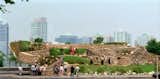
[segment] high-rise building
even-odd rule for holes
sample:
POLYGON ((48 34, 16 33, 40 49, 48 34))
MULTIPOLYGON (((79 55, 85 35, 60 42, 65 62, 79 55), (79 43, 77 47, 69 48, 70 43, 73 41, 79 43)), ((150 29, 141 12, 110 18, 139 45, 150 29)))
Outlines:
POLYGON ((105 44, 106 43, 110 43, 114 42, 114 40, 113 36, 105 36, 104 39, 105 44))
POLYGON ((43 17, 35 19, 32 23, 31 30, 31 40, 33 40, 37 38, 41 38, 45 41, 43 42, 47 42, 47 21, 45 17, 43 17))
POLYGON ((114 42, 127 42, 125 43, 131 44, 131 35, 128 33, 124 31, 119 31, 121 32, 114 32, 114 42))
MULTIPOLYGON (((0 50, 3 54, 4 52, 4 55, 8 56, 9 54, 8 41, 9 43, 9 27, 8 23, 3 23, 5 22, 0 21, 0 50)), ((8 62, 7 61, 9 60, 5 59, 3 63, 4 66, 8 66, 8 62)))
POLYGON ((79 39, 78 40, 78 36, 72 35, 60 35, 59 37, 55 38, 55 41, 59 43, 67 43, 76 44, 77 43, 79 39))
POLYGON ((147 42, 152 39, 152 36, 149 36, 149 35, 145 33, 143 34, 136 39, 135 42, 135 46, 146 46, 147 42))

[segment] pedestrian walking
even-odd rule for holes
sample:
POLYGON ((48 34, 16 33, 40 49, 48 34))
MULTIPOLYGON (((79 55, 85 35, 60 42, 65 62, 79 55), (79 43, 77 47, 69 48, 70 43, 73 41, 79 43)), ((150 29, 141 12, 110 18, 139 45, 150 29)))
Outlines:
POLYGON ((57 65, 55 65, 53 69, 55 74, 58 75, 59 71, 59 66, 57 65))
POLYGON ((63 76, 64 72, 64 68, 62 64, 59 69, 60 69, 59 75, 62 76, 63 76))
POLYGON ((74 66, 71 66, 71 70, 70 68, 71 72, 70 70, 71 74, 71 77, 74 77, 74 73, 75 69, 74 66))
POLYGON ((75 73, 77 77, 80 75, 78 74, 80 69, 78 65, 75 67, 75 73))
POLYGON ((23 69, 20 65, 18 68, 19 72, 19 75, 22 75, 23 69))
POLYGON ((35 65, 31 65, 31 67, 32 75, 36 75, 36 66, 35 65))

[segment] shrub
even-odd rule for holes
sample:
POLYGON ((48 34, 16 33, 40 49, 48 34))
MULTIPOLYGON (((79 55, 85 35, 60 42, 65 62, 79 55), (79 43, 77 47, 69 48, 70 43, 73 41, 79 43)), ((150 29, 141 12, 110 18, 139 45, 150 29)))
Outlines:
POLYGON ((31 43, 28 41, 19 41, 19 43, 20 51, 25 52, 26 51, 30 51, 30 47, 31 43))
POLYGON ((136 73, 143 73, 143 72, 142 68, 138 67, 133 67, 132 71, 136 73))
POLYGON ((67 49, 63 49, 64 54, 65 54, 69 55, 70 53, 70 49, 66 48, 67 49))
POLYGON ((126 69, 128 68, 123 67, 118 67, 117 66, 116 71, 121 73, 125 73, 130 70, 126 69))
POLYGON ((87 65, 83 64, 85 65, 80 65, 80 72, 84 73, 88 72, 86 73, 91 72, 95 72, 102 73, 106 71, 110 73, 112 73, 119 72, 123 74, 124 73, 128 73, 126 72, 131 71, 137 73, 141 73, 154 71, 155 66, 152 64, 139 65, 135 65, 123 66, 112 66, 98 65, 87 65))
POLYGON ((76 56, 65 56, 64 58, 64 62, 65 61, 71 64, 76 64, 74 63, 81 64, 88 64, 89 63, 89 59, 76 56))
POLYGON ((102 73, 106 71, 107 67, 105 66, 100 66, 95 70, 99 73, 102 73))
POLYGON ((85 73, 86 73, 87 67, 83 66, 80 66, 80 72, 85 73))
POLYGON ((38 43, 43 43, 43 39, 41 38, 37 38, 33 40, 35 41, 33 42, 38 43))
POLYGON ((76 52, 78 55, 86 53, 87 50, 83 48, 78 48, 80 49, 76 49, 76 52))
POLYGON ((50 51, 50 55, 56 57, 59 55, 63 55, 63 53, 60 48, 51 48, 50 51))

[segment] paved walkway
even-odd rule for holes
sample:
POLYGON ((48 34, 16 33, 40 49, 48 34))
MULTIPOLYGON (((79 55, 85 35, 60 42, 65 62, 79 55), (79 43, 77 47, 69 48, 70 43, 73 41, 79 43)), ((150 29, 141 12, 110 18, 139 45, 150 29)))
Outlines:
POLYGON ((73 77, 75 78, 71 77, 73 78, 66 76, 62 77, 48 76, 32 76, 28 75, 20 76, 12 74, 0 74, 0 79, 155 79, 148 75, 138 76, 140 75, 135 75, 123 76, 125 75, 117 76, 118 75, 114 76, 87 76, 83 75, 85 76, 73 77))

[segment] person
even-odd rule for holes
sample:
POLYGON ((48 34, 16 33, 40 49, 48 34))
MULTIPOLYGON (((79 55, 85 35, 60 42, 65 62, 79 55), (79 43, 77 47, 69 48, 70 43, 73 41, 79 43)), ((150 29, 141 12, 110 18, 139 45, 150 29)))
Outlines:
POLYGON ((40 74, 41 76, 44 68, 43 64, 41 67, 40 65, 39 71, 40 69, 40 74))
POLYGON ((31 65, 31 67, 32 75, 36 75, 36 66, 35 65, 31 65))
POLYGON ((74 70, 75 70, 74 66, 71 66, 71 70, 70 68, 71 72, 70 70, 71 74, 71 77, 74 77, 74 70))
POLYGON ((58 65, 55 65, 54 70, 54 72, 57 76, 59 72, 59 68, 58 65))
POLYGON ((80 75, 78 74, 80 69, 78 65, 75 67, 75 73, 77 77, 80 75))
POLYGON ((39 71, 39 67, 40 67, 37 63, 35 66, 36 72, 35 70, 35 75, 39 75, 40 74, 39 71))
POLYGON ((67 72, 67 65, 65 63, 64 68, 64 72, 67 72))
POLYGON ((23 69, 20 65, 18 68, 19 72, 19 75, 22 75, 23 69))
POLYGON ((38 64, 36 68, 37 74, 37 75, 41 75, 41 70, 39 65, 38 64))
POLYGON ((59 69, 60 70, 59 74, 61 77, 64 73, 64 68, 62 64, 59 69))
POLYGON ((46 63, 43 68, 43 75, 46 75, 46 71, 48 66, 46 63))

